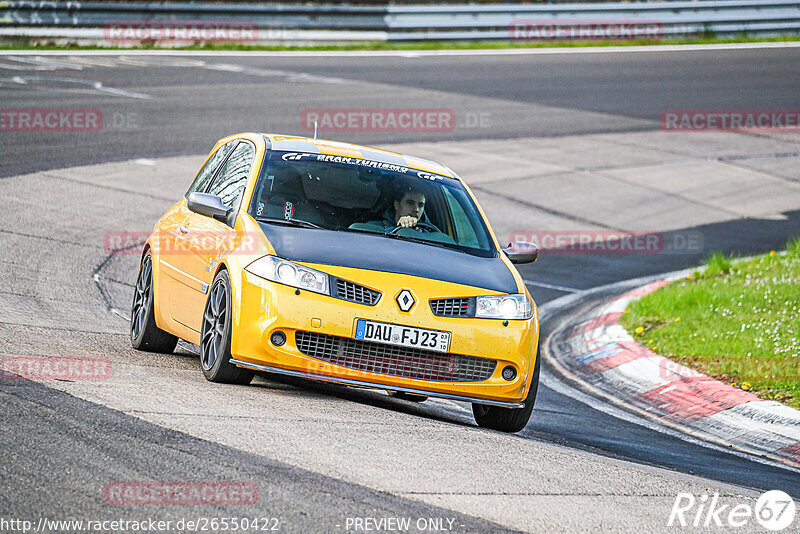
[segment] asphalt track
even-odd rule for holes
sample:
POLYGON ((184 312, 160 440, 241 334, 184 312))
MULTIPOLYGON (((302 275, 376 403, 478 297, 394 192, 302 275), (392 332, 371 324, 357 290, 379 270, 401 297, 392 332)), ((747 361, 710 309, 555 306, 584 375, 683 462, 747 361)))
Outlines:
MULTIPOLYGON (((97 108, 107 121, 101 133, 1 133, 0 164, 4 255, 1 279, 0 355, 48 354, 49 346, 72 354, 109 353, 122 359, 136 356, 125 348, 125 324, 106 311, 102 295, 82 290, 104 255, 86 235, 124 228, 147 229, 188 178, 177 176, 165 186, 144 176, 149 162, 143 162, 141 183, 116 179, 112 166, 106 176, 61 175, 56 169, 103 162, 205 153, 216 139, 232 132, 250 130, 301 133, 300 114, 306 108, 453 108, 459 123, 453 131, 441 133, 337 133, 328 137, 376 145, 419 147, 468 176, 470 164, 480 165, 480 155, 465 156, 463 147, 479 148, 481 140, 506 140, 509 161, 532 157, 537 144, 556 147, 550 157, 568 160, 598 138, 621 145, 593 153, 591 165, 575 161, 571 171, 611 168, 623 161, 624 143, 659 135, 658 117, 663 109, 796 109, 800 58, 793 49, 585 55, 420 58, 298 58, 0 57, 0 96, 3 108, 97 108), (79 308, 73 323, 49 322, 41 310, 79 308), (9 178, 32 173, 27 182, 9 178)), ((465 531, 556 530, 663 531, 675 492, 717 487, 730 496, 778 488, 800 498, 800 478, 797 473, 709 448, 618 417, 574 392, 546 368, 532 424, 516 438, 475 430, 467 413, 441 404, 409 406, 377 394, 314 385, 264 381, 254 388, 207 393, 222 404, 232 395, 279 403, 278 419, 315 437, 314 418, 334 414, 349 431, 333 431, 353 453, 396 451, 398 439, 420 454, 408 456, 410 484, 403 485, 389 475, 403 470, 384 457, 386 476, 366 459, 313 457, 320 450, 287 431, 270 448, 219 432, 152 413, 133 385, 149 384, 159 403, 180 406, 209 391, 192 357, 168 359, 147 356, 118 391, 64 393, 73 385, 53 387, 7 380, 0 385, 4 408, 0 514, 5 517, 116 517, 121 512, 104 504, 97 490, 110 480, 163 480, 241 478, 257 481, 272 514, 281 516, 287 531, 338 531, 345 516, 456 517, 465 531), (513 455, 496 465, 499 481, 525 475, 525 483, 496 484, 488 491, 461 478, 452 481, 432 459, 443 453, 466 456, 460 474, 492 475, 471 450, 523 455, 515 473, 513 455), (522 498, 545 510, 533 520, 518 516, 522 498), (369 435, 369 447, 346 441, 372 425, 387 424, 369 435), (309 448, 309 458, 282 449, 291 445, 309 448), (651 511, 632 513, 632 502, 651 511), (429 479, 448 481, 444 490, 429 479)), ((800 212, 779 206, 743 216, 703 218, 713 207, 707 200, 691 218, 636 216, 626 227, 662 229, 667 235, 700 232, 704 247, 691 253, 647 255, 579 255, 550 257, 522 270, 539 305, 572 291, 690 266, 712 249, 749 254, 781 247, 788 236, 800 234, 800 212)), ((551 227, 621 228, 612 215, 633 205, 598 205, 590 190, 574 196, 575 211, 535 202, 515 185, 488 179, 474 185, 484 206, 524 210, 555 219, 551 227)), ((798 182, 796 136, 759 135, 717 138, 707 134, 715 165, 747 159, 748 170, 779 177, 791 193, 798 182)), ((131 261, 111 262, 105 275, 123 283, 108 293, 122 305, 132 276, 131 261)), ((158 509, 158 517, 175 517, 215 510, 158 509)), ((543 339, 561 317, 543 317, 543 339)), ((260 419, 238 430, 253 432, 272 423, 260 419)), ((518 225, 492 221, 499 234, 518 225)), ((130 517, 154 515, 150 510, 124 510, 130 517)), ((675 149, 674 164, 683 165, 687 156, 675 149)), ((688 164, 705 166, 702 153, 688 164)))
POLYGON ((1 147, 0 176, 82 164, 134 158, 204 153, 218 139, 234 131, 312 132, 300 128, 301 111, 308 108, 433 107, 455 109, 459 126, 450 132, 346 133, 336 135, 343 140, 372 144, 401 142, 524 137, 658 130, 660 113, 665 109, 790 109, 797 104, 797 87, 800 58, 796 48, 786 49, 514 56, 374 57, 150 57, 130 56, 121 60, 108 56, 52 57, 37 62, 35 56, 2 57, 0 79, 4 107, 35 107, 43 103, 98 108, 107 116, 103 135, 73 133, 54 136, 18 133, 1 147), (114 96, 111 92, 118 89, 142 94, 142 98, 114 96), (473 122, 488 113, 488 126, 469 126, 467 113, 473 122), (117 127, 110 124, 115 113, 120 117, 134 114, 133 122, 120 121, 117 127))

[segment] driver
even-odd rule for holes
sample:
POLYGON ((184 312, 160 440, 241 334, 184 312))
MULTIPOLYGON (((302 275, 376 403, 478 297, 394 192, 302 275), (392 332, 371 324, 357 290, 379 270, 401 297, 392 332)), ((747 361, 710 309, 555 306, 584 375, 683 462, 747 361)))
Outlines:
POLYGON ((410 228, 415 227, 418 221, 422 218, 426 201, 425 194, 421 191, 408 187, 399 190, 395 195, 392 203, 394 211, 394 220, 391 226, 399 226, 403 228, 410 228))
POLYGON ((383 214, 382 220, 378 221, 371 221, 369 224, 382 226, 385 232, 397 227, 402 228, 412 228, 418 231, 426 231, 431 232, 430 228, 417 227, 417 223, 424 222, 428 226, 435 228, 427 219, 424 215, 426 200, 425 194, 422 190, 411 185, 401 185, 394 190, 391 204, 383 214))
POLYGON ((438 230, 427 218, 424 214, 426 202, 426 195, 422 190, 412 185, 403 184, 392 191, 391 203, 383 213, 381 220, 373 220, 363 223, 355 223, 350 226, 351 229, 358 229, 388 232, 396 228, 406 228, 429 232, 438 230))

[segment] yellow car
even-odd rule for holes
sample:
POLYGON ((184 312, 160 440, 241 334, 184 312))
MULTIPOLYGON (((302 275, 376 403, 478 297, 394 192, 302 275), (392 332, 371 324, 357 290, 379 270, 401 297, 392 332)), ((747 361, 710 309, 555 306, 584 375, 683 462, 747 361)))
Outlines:
POLYGON ((536 260, 536 245, 499 247, 485 216, 467 186, 448 168, 433 162, 378 149, 337 142, 281 135, 246 133, 223 138, 216 145, 183 197, 160 218, 143 248, 133 304, 130 334, 134 349, 171 353, 179 338, 200 346, 202 372, 209 381, 245 384, 259 371, 390 391, 395 396, 420 402, 429 396, 471 402, 478 425, 512 433, 521 430, 530 419, 539 380, 538 310, 513 264, 536 260))

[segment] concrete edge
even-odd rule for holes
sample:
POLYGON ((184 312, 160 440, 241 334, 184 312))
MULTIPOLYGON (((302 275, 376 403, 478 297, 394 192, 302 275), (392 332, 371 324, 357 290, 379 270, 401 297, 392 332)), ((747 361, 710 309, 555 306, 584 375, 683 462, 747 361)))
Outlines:
POLYGON ((752 394, 722 383, 661 356, 638 344, 618 322, 630 302, 694 271, 688 269, 680 271, 625 281, 566 296, 546 304, 540 310, 541 315, 576 307, 589 298, 604 293, 617 294, 561 321, 545 341, 544 358, 564 377, 579 384, 591 393, 661 425, 726 448, 763 458, 800 472, 800 411, 773 401, 762 400, 752 394))
POLYGON ((119 55, 132 56, 178 56, 182 57, 201 56, 235 57, 394 57, 464 56, 537 55, 566 54, 637 53, 663 53, 730 50, 773 49, 800 48, 800 41, 766 41, 768 42, 671 45, 651 45, 531 48, 483 49, 425 49, 317 51, 313 50, 293 51, 263 51, 209 50, 156 49, 150 50, 115 48, 96 50, 56 50, 12 49, 0 50, 0 56, 115 56, 119 55))

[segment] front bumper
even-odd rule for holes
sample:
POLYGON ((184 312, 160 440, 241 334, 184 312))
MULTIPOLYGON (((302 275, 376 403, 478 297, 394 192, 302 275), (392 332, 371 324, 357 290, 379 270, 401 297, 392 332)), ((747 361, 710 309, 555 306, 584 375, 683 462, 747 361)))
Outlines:
POLYGON ((471 296, 476 290, 472 287, 396 274, 338 267, 308 265, 334 275, 380 290, 383 294, 376 306, 366 306, 306 291, 297 294, 294 288, 271 282, 244 271, 237 291, 241 305, 233 314, 232 363, 241 367, 348 385, 377 388, 470 402, 517 408, 521 406, 530 385, 538 339, 538 316, 534 313, 533 319, 510 321, 505 327, 502 320, 441 317, 433 315, 428 304, 428 299, 452 296, 471 296), (355 324, 358 318, 451 332, 450 354, 494 359, 497 364, 488 379, 476 381, 427 380, 366 371, 332 363, 307 355, 300 351, 295 341, 297 331, 310 332, 350 339, 354 338, 355 324), (407 313, 401 312, 393 297, 403 288, 411 289, 416 299, 416 305, 407 313), (279 330, 286 335, 286 343, 276 347, 269 341, 272 333, 279 330), (502 378, 502 369, 511 364, 517 369, 517 375, 511 382, 502 378))

